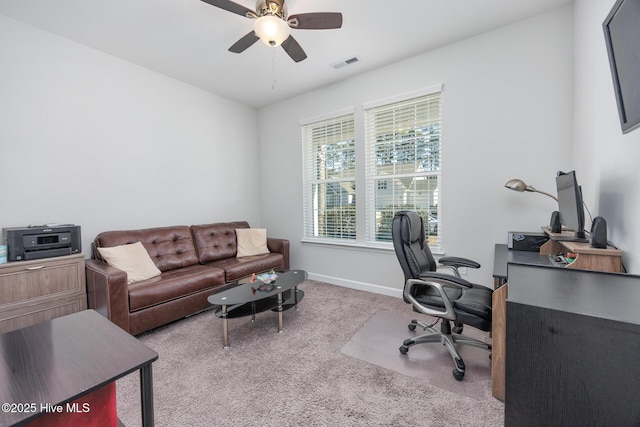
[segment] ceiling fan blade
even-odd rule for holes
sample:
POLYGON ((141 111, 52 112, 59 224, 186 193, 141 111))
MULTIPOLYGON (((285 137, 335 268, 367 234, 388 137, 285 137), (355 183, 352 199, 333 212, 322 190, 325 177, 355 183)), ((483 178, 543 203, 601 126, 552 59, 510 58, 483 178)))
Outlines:
POLYGON ((242 52, 254 44, 259 38, 253 30, 244 36, 240 39, 228 49, 231 52, 236 53, 240 53, 242 52))
POLYGON ((281 45, 286 52, 296 63, 301 61, 307 58, 306 54, 297 41, 290 35, 281 45))
POLYGON ((292 28, 303 29, 330 29, 341 28, 343 19, 342 14, 333 12, 321 12, 317 13, 310 13, 293 15, 288 18, 288 23, 292 28))
POLYGON ((248 16, 252 15, 256 16, 254 11, 234 2, 227 0, 201 0, 204 2, 217 7, 228 11, 245 17, 250 17, 248 16))

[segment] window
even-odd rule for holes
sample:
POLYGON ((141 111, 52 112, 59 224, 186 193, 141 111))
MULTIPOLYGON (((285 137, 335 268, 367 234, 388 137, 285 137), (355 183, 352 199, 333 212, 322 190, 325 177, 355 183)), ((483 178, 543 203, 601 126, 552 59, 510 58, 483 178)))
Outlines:
POLYGON ((441 137, 440 88, 436 87, 424 94, 410 98, 383 104, 369 105, 365 107, 365 134, 367 158, 366 167, 366 230, 368 242, 383 242, 391 240, 391 225, 394 214, 399 210, 414 210, 420 213, 425 223, 425 229, 432 249, 440 249, 440 225, 439 205, 441 161, 441 137))
POLYGON ((441 252, 441 209, 439 201, 441 189, 441 86, 437 85, 417 92, 363 105, 362 111, 353 109, 301 122, 304 159, 304 239, 329 243, 344 243, 383 248, 391 247, 391 225, 394 214, 399 210, 415 210, 422 216, 432 251, 441 252), (363 124, 363 133, 356 136, 355 123, 363 124))
POLYGON ((305 238, 337 239, 344 241, 352 241, 356 239, 356 168, 354 112, 302 125, 304 149, 304 216, 305 238))

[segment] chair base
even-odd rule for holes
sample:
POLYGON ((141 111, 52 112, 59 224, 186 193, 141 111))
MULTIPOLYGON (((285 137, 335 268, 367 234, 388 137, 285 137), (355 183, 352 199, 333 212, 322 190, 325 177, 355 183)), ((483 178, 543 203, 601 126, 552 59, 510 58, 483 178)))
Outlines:
MULTIPOLYGON (((491 351, 492 345, 479 340, 461 335, 457 332, 452 332, 450 321, 442 319, 441 331, 437 331, 433 326, 417 320, 412 320, 408 326, 410 330, 415 330, 416 326, 419 326, 429 333, 405 340, 399 350, 401 354, 406 354, 411 346, 418 344, 440 342, 447 348, 455 363, 456 367, 453 371, 453 375, 456 380, 460 381, 464 378, 465 372, 465 367, 464 362, 455 347, 455 344, 468 345, 491 351)), ((461 326, 455 326, 454 331, 457 327, 461 331, 461 326)))

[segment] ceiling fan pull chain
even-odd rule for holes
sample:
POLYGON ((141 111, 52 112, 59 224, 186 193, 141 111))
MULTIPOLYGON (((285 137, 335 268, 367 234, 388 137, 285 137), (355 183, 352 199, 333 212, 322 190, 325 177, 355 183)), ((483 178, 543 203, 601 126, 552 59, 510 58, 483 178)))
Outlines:
POLYGON ((275 90, 276 86, 276 80, 275 61, 275 49, 272 49, 272 79, 273 77, 272 84, 272 90, 275 90))

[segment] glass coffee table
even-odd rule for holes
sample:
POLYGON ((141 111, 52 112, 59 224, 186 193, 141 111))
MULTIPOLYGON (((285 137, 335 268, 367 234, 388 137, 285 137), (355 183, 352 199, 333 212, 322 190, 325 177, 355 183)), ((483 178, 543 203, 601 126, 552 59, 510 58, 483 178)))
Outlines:
POLYGON ((217 307, 215 315, 223 320, 223 348, 229 348, 228 319, 250 316, 255 320, 255 314, 270 310, 278 313, 278 332, 283 331, 283 311, 297 306, 305 294, 296 287, 307 279, 307 273, 302 270, 277 271, 277 279, 266 286, 258 280, 251 282, 249 278, 230 285, 224 290, 208 297, 208 302, 217 307))

